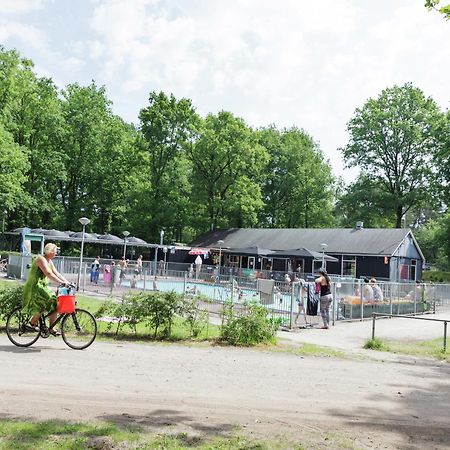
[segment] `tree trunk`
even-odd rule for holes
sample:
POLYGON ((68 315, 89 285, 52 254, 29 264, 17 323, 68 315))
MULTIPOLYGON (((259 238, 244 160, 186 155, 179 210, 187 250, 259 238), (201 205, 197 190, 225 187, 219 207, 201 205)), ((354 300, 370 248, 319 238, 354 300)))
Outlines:
POLYGON ((402 205, 398 205, 396 209, 396 228, 402 228, 402 225, 403 209, 402 205))

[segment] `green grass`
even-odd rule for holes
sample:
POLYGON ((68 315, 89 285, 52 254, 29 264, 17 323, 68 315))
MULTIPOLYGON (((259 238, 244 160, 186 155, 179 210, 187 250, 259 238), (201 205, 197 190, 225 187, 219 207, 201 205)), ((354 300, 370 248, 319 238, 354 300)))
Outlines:
POLYGON ((247 449, 262 450, 290 448, 299 450, 303 449, 301 445, 289 442, 284 439, 266 441, 238 435, 234 432, 227 433, 227 436, 219 435, 190 435, 182 433, 172 435, 149 432, 140 428, 120 428, 114 424, 108 423, 93 424, 73 423, 68 423, 60 421, 30 422, 5 419, 0 421, 0 450, 7 450, 57 450, 80 450, 88 448, 109 448, 167 450, 181 450, 185 449, 208 450, 234 450, 247 449))
MULTIPOLYGON (((121 326, 119 334, 116 335, 117 323, 108 324, 107 322, 97 319, 99 333, 98 338, 102 340, 108 340, 115 339, 122 340, 143 341, 154 340, 153 335, 153 331, 147 327, 144 323, 140 323, 136 324, 136 334, 133 328, 127 325, 121 326)), ((215 339, 219 336, 219 328, 217 325, 207 324, 197 337, 193 338, 190 335, 189 328, 182 318, 176 317, 172 328, 171 335, 166 341, 196 341, 198 342, 215 339)), ((103 303, 112 301, 114 300, 84 296, 86 295, 77 295, 77 307, 86 309, 95 315, 103 303)))
POLYGON ((364 345, 365 350, 366 349, 370 349, 384 351, 389 351, 389 349, 387 345, 382 340, 378 338, 368 340, 364 345))
POLYGON ((265 349, 276 352, 284 352, 300 356, 328 357, 343 358, 349 357, 345 352, 328 347, 320 346, 313 344, 309 343, 305 343, 295 344, 287 342, 280 342, 276 345, 264 347, 260 346, 256 348, 265 349))
POLYGON ((260 438, 246 434, 237 426, 229 431, 219 431, 215 434, 196 433, 192 434, 176 432, 167 433, 133 425, 118 425, 106 422, 92 423, 79 423, 59 421, 44 421, 40 422, 8 419, 0 419, 0 450, 67 450, 106 449, 113 448, 125 450, 239 450, 309 450, 321 448, 326 448, 355 450, 359 448, 355 443, 354 439, 350 439, 338 432, 325 432, 318 436, 316 432, 304 430, 299 434, 294 435, 290 433, 271 434, 269 438, 260 438))
POLYGON ((414 356, 427 357, 450 362, 450 339, 447 339, 447 351, 443 353, 443 338, 439 338, 431 340, 406 342, 404 341, 384 341, 376 337, 374 340, 370 340, 365 343, 364 348, 367 348, 394 353, 411 355, 414 356))

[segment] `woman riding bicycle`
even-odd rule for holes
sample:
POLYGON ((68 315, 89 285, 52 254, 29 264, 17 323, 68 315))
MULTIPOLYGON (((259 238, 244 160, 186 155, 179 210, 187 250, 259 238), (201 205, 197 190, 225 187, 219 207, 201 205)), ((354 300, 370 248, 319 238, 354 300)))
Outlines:
MULTIPOLYGON (((58 272, 53 264, 52 259, 56 256, 58 248, 54 243, 48 243, 44 248, 44 255, 39 255, 32 263, 27 281, 24 286, 23 312, 33 316, 30 321, 30 326, 39 331, 38 322, 41 315, 44 311, 50 312, 56 311, 49 316, 50 320, 50 325, 54 323, 57 317, 56 306, 57 298, 55 293, 50 290, 48 283, 49 279, 59 284, 70 285, 69 281, 58 272)), ((50 326, 49 332, 55 336, 60 335, 59 331, 50 326)))

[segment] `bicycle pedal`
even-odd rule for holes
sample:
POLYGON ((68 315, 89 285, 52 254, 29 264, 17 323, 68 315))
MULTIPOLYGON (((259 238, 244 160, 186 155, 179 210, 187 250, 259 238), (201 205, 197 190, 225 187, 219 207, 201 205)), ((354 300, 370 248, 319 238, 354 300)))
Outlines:
POLYGON ((40 335, 43 338, 48 338, 50 335, 49 331, 47 330, 49 329, 44 329, 46 330, 41 330, 40 335))

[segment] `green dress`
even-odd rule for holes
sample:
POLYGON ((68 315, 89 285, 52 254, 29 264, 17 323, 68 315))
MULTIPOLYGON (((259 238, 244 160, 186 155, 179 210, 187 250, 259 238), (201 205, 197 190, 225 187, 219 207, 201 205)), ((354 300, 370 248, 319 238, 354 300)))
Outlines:
MULTIPOLYGON (((46 311, 47 312, 51 312, 56 309, 56 294, 49 289, 48 284, 48 279, 39 267, 37 263, 37 259, 34 259, 30 269, 28 278, 24 286, 23 309, 24 313, 32 315, 46 311)), ((50 271, 52 266, 49 264, 50 271)))

